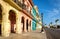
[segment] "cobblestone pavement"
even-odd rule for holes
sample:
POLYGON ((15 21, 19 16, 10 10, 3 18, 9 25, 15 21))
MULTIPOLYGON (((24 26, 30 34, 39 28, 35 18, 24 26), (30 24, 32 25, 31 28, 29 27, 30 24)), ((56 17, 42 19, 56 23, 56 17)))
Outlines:
POLYGON ((0 35, 0 39, 47 39, 46 36, 46 34, 44 33, 39 33, 41 32, 37 30, 37 31, 30 32, 19 34, 12 34, 8 37, 1 37, 0 35))

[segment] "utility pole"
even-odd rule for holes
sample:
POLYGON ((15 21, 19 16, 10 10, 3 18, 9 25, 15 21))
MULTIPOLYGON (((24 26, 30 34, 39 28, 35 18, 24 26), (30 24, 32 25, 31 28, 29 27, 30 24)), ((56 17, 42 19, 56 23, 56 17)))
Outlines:
POLYGON ((41 15, 42 27, 41 32, 43 32, 43 13, 41 13, 41 15))
POLYGON ((41 15, 42 25, 43 27, 43 13, 41 13, 41 15))

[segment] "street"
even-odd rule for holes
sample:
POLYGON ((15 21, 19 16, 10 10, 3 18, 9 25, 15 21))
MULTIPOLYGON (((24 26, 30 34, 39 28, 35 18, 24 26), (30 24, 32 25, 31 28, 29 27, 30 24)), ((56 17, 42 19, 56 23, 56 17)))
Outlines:
POLYGON ((40 30, 35 31, 29 32, 28 32, 20 34, 13 34, 13 33, 9 35, 11 36, 8 37, 1 37, 0 35, 0 39, 48 39, 46 37, 46 33, 40 33, 40 30))
POLYGON ((45 28, 46 33, 47 37, 47 39, 60 39, 60 29, 55 29, 45 28))

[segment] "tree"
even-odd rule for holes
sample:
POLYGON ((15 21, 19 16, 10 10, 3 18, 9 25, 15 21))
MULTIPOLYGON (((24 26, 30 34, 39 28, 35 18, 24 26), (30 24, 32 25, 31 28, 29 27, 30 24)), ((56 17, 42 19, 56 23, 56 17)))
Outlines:
POLYGON ((60 19, 56 19, 55 22, 57 23, 59 20, 60 19))
POLYGON ((58 24, 56 23, 60 20, 58 19, 55 20, 56 25, 58 24))
POLYGON ((46 23, 45 26, 47 25, 46 23))
POLYGON ((52 23, 51 21, 49 24, 50 28, 53 28, 52 23))
POLYGON ((50 22, 50 27, 52 24, 52 22, 50 22))

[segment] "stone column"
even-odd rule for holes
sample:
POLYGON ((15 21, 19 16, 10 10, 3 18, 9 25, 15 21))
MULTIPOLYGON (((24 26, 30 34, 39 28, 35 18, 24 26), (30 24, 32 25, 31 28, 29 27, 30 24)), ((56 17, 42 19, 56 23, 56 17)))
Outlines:
POLYGON ((9 36, 10 32, 10 22, 8 18, 9 17, 8 10, 9 9, 4 9, 2 13, 2 36, 6 37, 9 36))
POLYGON ((32 19, 31 22, 30 31, 32 31, 32 19))
POLYGON ((19 11, 16 15, 16 33, 21 34, 22 33, 21 26, 21 21, 19 11))
POLYGON ((24 32, 27 32, 26 25, 26 17, 24 20, 24 32))
POLYGON ((30 27, 30 31, 32 31, 32 20, 30 20, 31 24, 30 27))
POLYGON ((30 31, 31 31, 32 22, 31 20, 30 31))
POLYGON ((31 22, 30 31, 32 31, 32 19, 31 22))

